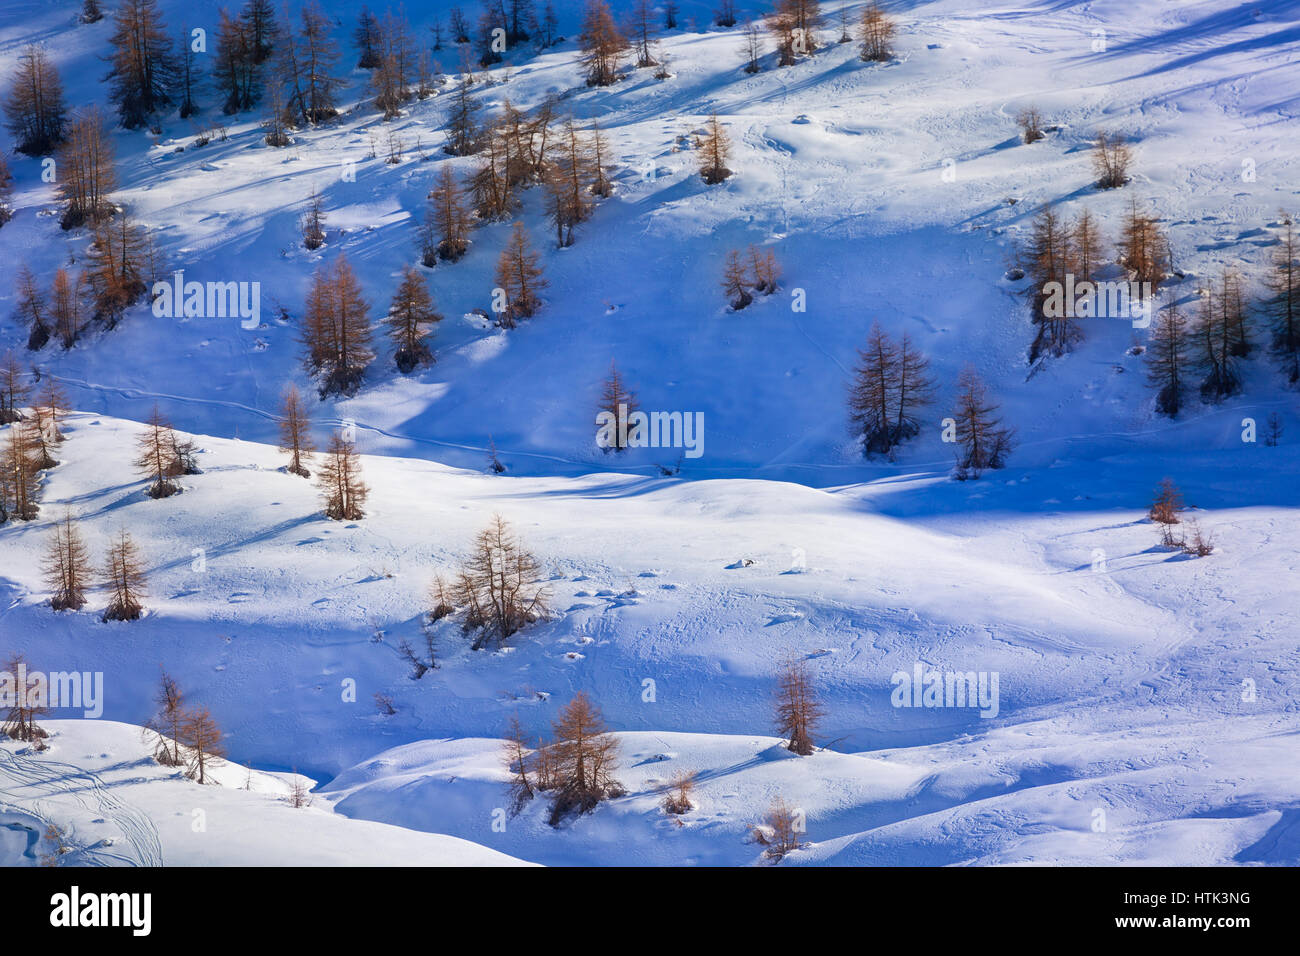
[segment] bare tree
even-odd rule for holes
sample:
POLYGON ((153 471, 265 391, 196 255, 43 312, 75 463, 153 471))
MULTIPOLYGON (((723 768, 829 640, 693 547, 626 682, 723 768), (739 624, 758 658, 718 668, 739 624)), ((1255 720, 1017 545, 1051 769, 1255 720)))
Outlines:
POLYGON ((182 741, 188 752, 187 775, 201 785, 208 783, 210 765, 219 763, 226 755, 222 732, 206 707, 200 707, 188 712, 181 727, 182 741))
POLYGON ((618 80, 619 62, 628 45, 626 38, 616 24, 606 0, 587 0, 584 11, 579 43, 582 64, 586 72, 588 86, 609 86, 618 80))
POLYGON ((752 19, 747 17, 743 31, 744 46, 742 48, 742 52, 745 63, 745 73, 755 74, 761 71, 760 60, 763 54, 762 32, 752 19))
POLYGON ((1281 360, 1289 382, 1295 384, 1300 381, 1300 246, 1292 218, 1284 212, 1281 217, 1284 230, 1273 256, 1270 270, 1265 279, 1268 294, 1261 303, 1261 310, 1272 326, 1272 353, 1281 360))
POLYGON ((51 592, 51 606, 55 611, 68 610, 79 610, 86 603, 85 592, 92 570, 88 551, 74 523, 70 512, 66 512, 63 521, 55 525, 42 568, 46 584, 51 592))
POLYGON ((427 343, 433 326, 444 318, 435 310, 433 299, 423 278, 415 268, 408 266, 404 269, 402 281, 395 294, 385 321, 390 338, 395 348, 394 359, 400 372, 408 374, 416 369, 434 363, 434 354, 427 343))
POLYGON ((364 510, 369 491, 362 479, 360 461, 354 444, 336 432, 331 438, 317 472, 317 481, 324 503, 324 514, 332 520, 356 521, 364 517, 364 510))
POLYGON ((63 140, 66 121, 66 109, 61 81, 57 69, 43 46, 32 44, 24 48, 18 59, 18 65, 3 104, 9 130, 13 136, 16 150, 29 155, 45 155, 55 150, 63 140))
POLYGON ((146 494, 155 499, 168 497, 181 491, 180 487, 170 479, 183 472, 176 455, 177 440, 171 425, 155 405, 143 431, 136 442, 138 452, 135 462, 136 469, 151 482, 146 494))
POLYGON ((116 105, 122 125, 127 129, 137 129, 153 121, 174 104, 173 94, 178 78, 177 61, 156 0, 120 0, 114 18, 114 30, 111 40, 110 99, 116 105))
POLYGON ((720 183, 732 175, 732 171, 725 165, 730 153, 730 142, 717 114, 713 113, 706 124, 706 135, 699 141, 697 162, 702 176, 706 184, 712 185, 720 183))
POLYGON ((436 175, 435 185, 429 196, 430 205, 426 219, 425 233, 422 238, 423 265, 432 267, 438 257, 448 261, 456 261, 464 255, 468 248, 468 238, 471 222, 471 213, 467 207, 464 195, 450 166, 443 164, 436 175))
POLYGON ((446 126, 447 142, 443 150, 452 156, 468 156, 478 151, 481 139, 481 133, 478 115, 480 107, 477 101, 470 93, 471 84, 469 78, 465 75, 456 86, 452 94, 452 103, 449 109, 446 126))
POLYGON ((0 425, 20 421, 23 417, 23 409, 32 389, 27 381, 27 374, 23 371, 13 351, 8 349, 0 363, 0 425))
POLYGON ((32 693, 27 686, 27 676, 30 669, 25 658, 17 654, 10 657, 3 670, 10 675, 15 687, 14 701, 6 713, 0 728, 0 734, 14 740, 37 744, 37 749, 45 749, 42 741, 48 737, 47 732, 36 724, 36 718, 48 712, 41 695, 32 693))
POLYGON ((608 729, 599 710, 584 693, 578 692, 562 710, 553 727, 555 742, 551 748, 555 763, 556 791, 551 807, 550 824, 556 826, 572 813, 583 814, 591 811, 603 800, 622 793, 622 789, 612 776, 617 767, 618 742, 608 729))
POLYGON ((535 796, 535 785, 530 779, 530 751, 525 733, 517 716, 512 716, 504 738, 503 759, 507 771, 511 776, 510 789, 510 815, 517 815, 526 803, 535 796))
POLYGON ((691 798, 695 783, 695 773, 683 770, 679 770, 673 774, 669 781, 669 789, 661 804, 665 812, 672 815, 682 815, 690 812, 695 807, 691 798))
POLYGON ((802 816, 781 797, 776 797, 764 818, 763 826, 756 829, 758 843, 768 847, 763 854, 776 863, 790 852, 799 848, 802 816))
POLYGON ((322 198, 317 191, 313 188, 308 200, 307 208, 300 218, 300 225, 304 247, 310 250, 318 249, 324 244, 326 236, 324 225, 327 215, 324 210, 322 198))
POLYGON ((0 486, 6 493, 2 496, 5 500, 3 509, 9 517, 24 521, 34 520, 39 515, 39 507, 36 502, 37 476, 39 469, 38 451, 26 422, 21 422, 10 425, 8 443, 0 463, 0 486))
POLYGON ((597 436, 597 444, 605 450, 621 451, 628 447, 630 436, 628 432, 629 418, 638 408, 635 396, 629 391, 616 365, 611 361, 609 374, 603 383, 598 408, 598 420, 608 415, 597 436))
POLYGON ((28 326, 29 330, 27 349, 34 351, 40 350, 47 344, 51 333, 50 325, 51 319, 47 312, 47 305, 36 278, 28 266, 24 264, 19 267, 16 277, 16 295, 17 303, 16 312, 20 320, 28 326))
POLYGON ((165 766, 180 767, 184 761, 180 750, 184 724, 188 715, 184 703, 184 696, 177 682, 165 670, 161 672, 159 687, 154 699, 158 709, 147 725, 147 730, 154 735, 154 756, 156 761, 165 766))
POLYGON ((996 414, 998 407, 990 401, 985 384, 973 368, 968 365, 959 376, 957 406, 953 413, 955 428, 955 439, 958 445, 956 477, 960 479, 978 478, 984 470, 1002 468, 1013 444, 1013 431, 1002 425, 996 414))
POLYGON ((367 305, 362 296, 360 285, 346 257, 341 254, 330 264, 315 272, 308 294, 303 323, 302 339, 306 352, 307 369, 319 378, 321 397, 334 393, 353 395, 360 386, 367 368, 375 357, 371 347, 371 332, 367 317, 367 305))
POLYGON ((497 286, 504 299, 498 315, 498 324, 505 328, 515 328, 519 319, 532 317, 542 305, 539 294, 547 285, 537 253, 531 249, 523 223, 516 221, 509 239, 499 258, 495 275, 497 286))
POLYGON ((76 114, 67 129, 67 135, 60 148, 58 193, 67 205, 61 223, 65 229, 75 228, 88 221, 93 223, 112 215, 113 209, 108 197, 116 184, 113 147, 105 129, 103 117, 97 107, 92 106, 76 114))
POLYGON ((897 28, 892 18, 888 16, 876 2, 869 2, 862 10, 860 20, 859 37, 861 42, 860 59, 865 62, 884 62, 893 58, 892 40, 897 28))
POLYGON ((488 526, 477 535, 470 551, 450 588, 452 603, 465 609, 464 628, 478 633, 471 648, 477 651, 491 642, 502 644, 527 625, 544 618, 549 614, 549 589, 540 580, 540 566, 535 557, 526 549, 501 515, 494 515, 488 526))
POLYGON ((1121 263, 1138 283, 1141 294, 1154 296, 1163 281, 1170 266, 1168 240, 1161 230, 1157 218, 1140 213, 1135 197, 1130 203, 1122 228, 1120 241, 1121 263))
POLYGON ((1156 407, 1159 412, 1175 418, 1183 407, 1190 375, 1192 342, 1186 319, 1175 304, 1171 304, 1159 313, 1152 331, 1151 340, 1147 353, 1147 381, 1157 390, 1156 407))
POLYGON ((1094 172, 1097 177, 1096 186, 1101 189, 1119 188, 1130 181, 1129 170, 1133 160, 1132 151, 1122 134, 1109 135, 1104 132, 1098 132, 1093 148, 1092 159, 1094 172))
POLYGON ((658 65, 652 54, 652 43, 656 33, 655 4, 650 0, 634 0, 630 15, 628 33, 632 38, 635 45, 638 68, 644 68, 658 65))
POLYGON ((558 158, 549 168, 546 180, 550 214, 556 226, 557 246, 564 247, 572 245, 575 226, 590 217, 592 205, 589 182, 594 161, 590 144, 581 135, 571 118, 564 124, 558 150, 558 158))
POLYGON ((751 280, 740 258, 739 252, 733 249, 728 251, 721 282, 722 288, 732 310, 738 311, 747 307, 754 300, 749 290, 751 280))
POLYGON ((775 722, 779 733, 788 739, 787 749, 802 756, 810 755, 816 750, 812 737, 825 711, 819 702, 812 675, 805 660, 791 659, 782 664, 778 673, 778 682, 775 709, 775 722))
POLYGON ((143 610, 142 600, 146 589, 146 577, 142 559, 137 548, 126 530, 121 530, 117 538, 110 544, 105 573, 105 587, 109 594, 109 602, 103 614, 103 621, 126 621, 139 619, 143 610))
POLYGON ((280 440, 279 450, 291 457, 286 470, 290 473, 306 478, 310 477, 310 473, 305 464, 313 456, 314 446, 312 442, 310 421, 299 392, 295 385, 290 384, 284 391, 278 423, 280 440))

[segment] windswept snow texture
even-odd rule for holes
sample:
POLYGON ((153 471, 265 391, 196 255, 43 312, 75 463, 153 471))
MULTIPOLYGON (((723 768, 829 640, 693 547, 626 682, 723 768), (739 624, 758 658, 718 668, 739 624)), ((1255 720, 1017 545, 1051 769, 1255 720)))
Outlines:
MULTIPOLYGON (((104 673, 104 721, 56 712, 50 751, 0 744, 0 864, 36 863, 46 823, 64 826, 77 864, 753 864, 763 858, 749 831, 777 795, 804 811, 807 841, 784 864, 1300 864, 1300 623, 1296 595, 1300 452, 1296 394, 1258 349, 1239 397, 1158 417, 1139 352, 1150 331, 1115 319, 1088 320, 1081 349, 1030 372, 1024 284, 1005 278, 1015 248, 1043 203, 1094 214, 1112 243, 1131 198, 1164 220, 1179 270, 1159 298, 1193 307, 1201 284, 1233 264, 1257 294, 1286 209, 1300 213, 1300 2, 904 2, 888 3, 900 22, 895 60, 870 66, 834 42, 790 68, 743 73, 740 31, 707 28, 709 3, 682 3, 684 29, 664 36, 672 78, 637 69, 609 90, 584 87, 572 40, 539 55, 517 50, 478 94, 489 109, 561 95, 561 109, 606 131, 616 191, 559 251, 535 189, 520 213, 551 280, 539 315, 507 333, 482 323, 509 223, 476 228, 468 256, 425 272, 441 313, 435 366, 404 378, 385 347, 356 398, 319 402, 301 367, 297 327, 312 271, 346 251, 378 320, 415 250, 415 231, 437 168, 474 165, 441 153, 448 90, 381 124, 354 70, 341 119, 269 150, 253 114, 231 118, 229 140, 196 147, 192 125, 167 116, 160 135, 116 130, 120 203, 152 230, 169 265, 190 280, 260 282, 263 320, 155 318, 144 304, 71 350, 23 354, 11 274, 23 261, 46 280, 70 257, 84 263, 88 236, 59 230, 56 197, 37 160, 13 156, 15 218, 0 230, 0 341, 62 382, 77 409, 41 483, 39 518, 0 526, 0 653, 24 652, 33 668, 104 673), (433 625, 439 667, 415 681, 398 645, 422 646, 430 580, 449 571, 493 513, 504 515, 543 564, 556 614, 498 650, 474 651, 452 618, 433 625), (508 800, 499 738, 512 714, 538 735, 575 691, 590 693, 620 736, 622 797, 554 830, 539 800, 499 826, 508 800), (847 380, 873 320, 927 352, 940 387, 932 419, 893 461, 864 461, 844 421, 847 380), (104 625, 101 589, 82 612, 52 613, 39 558, 67 509, 99 562, 111 535, 127 527, 145 555, 150 588, 142 621, 104 625), (304 389, 318 430, 353 421, 372 495, 364 520, 325 521, 314 485, 284 472, 273 415, 288 381, 304 389), (201 787, 154 763, 137 727, 149 721, 160 663, 221 723, 230 755, 217 786, 201 787), (594 446, 596 400, 613 359, 646 409, 704 413, 703 456, 680 460, 674 448, 606 455, 594 446), (1008 468, 956 483, 940 426, 964 364, 975 363, 1018 435, 1008 468), (154 403, 197 442, 199 468, 178 497, 154 502, 131 464, 133 444, 154 403), (791 656, 807 660, 827 707, 815 756, 795 758, 770 734, 775 669, 791 656), (998 675, 996 710, 893 706, 891 675, 916 669, 998 675), (1174 476, 1216 551, 1197 560, 1163 550, 1145 512, 1153 486, 1174 476), (728 248, 772 247, 782 264, 781 292, 731 314, 718 283, 728 248), (1087 148, 1097 130, 1124 133, 1135 145, 1134 181, 1118 191, 1095 191, 1087 148), (732 134, 734 178, 707 188, 696 173, 690 138, 715 111, 732 134), (296 222, 313 188, 329 212, 325 247, 303 250, 296 222), (674 821, 658 805, 678 770, 697 773, 696 809, 674 821), (1032 102, 1052 126, 1043 142, 1021 145, 1013 117, 1032 102), (1243 441, 1244 421, 1275 413, 1283 418, 1282 445, 1243 441), (309 809, 284 804, 291 770, 322 782, 309 809), (392 129, 410 148, 396 166, 367 154, 392 129), (489 435, 508 471, 487 473, 489 435)), ((76 106, 99 101, 110 24, 76 25, 78 3, 8 0, 0 11, 0 76, 9 76, 25 43, 46 43, 76 106)), ((216 27, 216 0, 160 0, 171 28, 216 27)), ((360 2, 329 3, 345 46, 360 2)), ((406 4, 417 34, 450 4, 406 4)))

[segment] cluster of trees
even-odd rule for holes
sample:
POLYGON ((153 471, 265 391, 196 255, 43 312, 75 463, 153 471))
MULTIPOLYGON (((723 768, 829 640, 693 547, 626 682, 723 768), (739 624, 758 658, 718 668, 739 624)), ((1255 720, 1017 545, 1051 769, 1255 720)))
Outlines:
POLYGON ((67 400, 54 380, 46 379, 31 405, 26 404, 33 390, 12 352, 8 352, 0 364, 0 425, 7 425, 8 436, 0 456, 0 526, 10 520, 31 521, 40 514, 37 499, 39 473, 57 465, 52 452, 65 439, 59 427, 66 414, 67 400))
POLYGON ((153 735, 154 759, 163 766, 182 768, 186 776, 200 784, 209 784, 209 769, 227 756, 221 729, 206 707, 189 705, 184 694, 176 681, 164 671, 161 676, 155 702, 158 709, 146 727, 146 733, 153 735))
POLYGON ((1243 279, 1229 267, 1200 291, 1199 308, 1195 318, 1188 318, 1175 302, 1161 310, 1154 322, 1147 357, 1148 380, 1156 392, 1156 410, 1173 418, 1183 409, 1193 388, 1199 388, 1201 400, 1214 403, 1239 392, 1243 384, 1241 362, 1253 354, 1255 315, 1263 318, 1269 327, 1271 349, 1291 384, 1300 381, 1300 249, 1291 217, 1282 214, 1283 231, 1265 282, 1265 294, 1252 306, 1243 287, 1243 279))
POLYGON ((929 361, 915 346, 906 332, 897 343, 874 322, 865 348, 859 351, 860 360, 851 383, 848 400, 850 417, 855 433, 860 437, 866 455, 891 454, 897 445, 920 431, 920 412, 933 401, 934 382, 929 373, 929 361))
MULTIPOLYGON (((69 511, 54 528, 44 558, 42 569, 46 585, 51 592, 50 606, 56 611, 79 610, 87 603, 86 594, 94 574, 89 551, 69 511)), ((147 580, 142 556, 129 534, 123 529, 110 541, 99 584, 109 596, 101 619, 105 621, 126 621, 138 619, 143 612, 143 600, 146 595, 147 580)))
MULTIPOLYGON (((1170 268, 1171 254, 1168 238, 1159 225, 1158 218, 1142 212, 1135 198, 1131 203, 1112 259, 1108 260, 1104 240, 1091 213, 1085 210, 1071 222, 1066 222, 1051 204, 1044 207, 1033 220, 1030 237, 1020 252, 1021 267, 1031 281, 1028 290, 1035 333, 1028 352, 1031 363, 1045 357, 1059 357, 1071 351, 1084 337, 1078 320, 1096 315, 1109 300, 1096 294, 1094 284, 1099 270, 1112 260, 1124 269, 1141 299, 1155 297, 1170 268), (1073 292, 1078 301, 1066 299, 1073 292)), ((1122 303, 1130 308, 1138 303, 1126 301, 1122 303)))
POLYGON ((475 634, 471 649, 478 650, 490 644, 501 646, 522 629, 549 616, 550 590, 542 580, 540 563, 526 548, 505 519, 497 514, 475 538, 468 554, 462 559, 461 566, 450 579, 438 576, 431 587, 432 609, 429 616, 435 621, 459 612, 463 613, 462 627, 465 632, 475 634))
POLYGON ((527 802, 541 792, 552 795, 548 822, 555 827, 568 817, 588 813, 605 800, 623 795, 625 791, 612 774, 618 769, 619 743, 609 730, 598 707, 580 691, 562 709, 552 726, 553 740, 538 737, 532 743, 517 719, 512 719, 506 735, 504 760, 511 775, 511 812, 516 815, 527 802))
MULTIPOLYGON (((369 312, 360 284, 347 258, 342 254, 315 272, 307 297, 301 333, 305 366, 317 380, 321 398, 331 394, 352 395, 361 387, 366 371, 375 359, 369 312)), ((394 350, 394 364, 403 375, 436 361, 430 343, 434 328, 444 317, 438 312, 423 275, 408 265, 393 296, 383 323, 394 350)), ((501 284, 520 315, 531 315, 538 303, 533 293, 541 287, 540 271, 521 231, 517 229, 515 242, 502 254, 502 267, 510 265, 511 276, 522 276, 518 281, 501 284)))

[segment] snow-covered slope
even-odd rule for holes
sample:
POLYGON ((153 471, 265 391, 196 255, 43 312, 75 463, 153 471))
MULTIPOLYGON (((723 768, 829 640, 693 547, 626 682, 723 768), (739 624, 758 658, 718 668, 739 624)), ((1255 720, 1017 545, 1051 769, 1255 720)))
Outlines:
MULTIPOLYGON (((473 164, 441 155, 442 94, 384 125, 367 105, 272 151, 251 114, 231 120, 229 140, 195 148, 191 125, 168 117, 160 136, 116 130, 120 202, 152 229, 169 264, 190 279, 262 283, 263 327, 245 331, 236 319, 158 319, 140 305, 114 331, 24 357, 63 383, 78 410, 40 488, 41 517, 0 527, 0 650, 24 652, 34 667, 104 672, 107 724, 55 720, 55 749, 41 756, 0 748, 0 773, 41 774, 49 794, 0 781, 1 821, 62 819, 102 839, 59 779, 117 779, 118 817, 153 820, 163 862, 478 862, 742 864, 759 857, 745 833, 777 793, 807 811, 811 845, 788 860, 833 863, 1297 863, 1297 487, 1296 400, 1266 357, 1248 361, 1244 394, 1169 421, 1156 415, 1137 354, 1149 332, 1112 319, 1091 322, 1080 350, 1029 375, 1025 297, 1004 275, 1014 246, 1043 202, 1095 213, 1111 241, 1130 196, 1165 220, 1180 271, 1160 300, 1188 302, 1204 279, 1231 263, 1257 284, 1274 245, 1280 207, 1300 211, 1294 61, 1300 50, 1300 2, 890 3, 901 23, 895 61, 870 67, 836 44, 788 69, 740 70, 738 30, 675 31, 662 39, 674 76, 659 82, 642 69, 606 91, 583 87, 572 41, 536 57, 519 50, 481 99, 533 107, 551 92, 581 121, 598 120, 613 145, 615 190, 567 250, 554 249, 535 190, 521 213, 551 279, 542 312, 506 333, 467 314, 488 306, 508 223, 476 228, 468 257, 425 273, 442 313, 436 366, 402 378, 384 350, 356 398, 311 404, 318 427, 355 421, 372 502, 361 522, 325 521, 312 483, 283 473, 272 420, 285 383, 314 394, 300 367, 297 321, 312 270, 346 251, 378 318, 415 250, 415 229, 435 170, 473 164), (436 625, 439 668, 413 681, 397 646, 420 641, 430 579, 451 567, 494 512, 507 517, 544 565, 557 615, 498 652, 472 652, 453 620, 436 625), (537 734, 575 690, 589 692, 622 737, 624 798, 557 832, 534 805, 498 833, 492 812, 506 803, 497 737, 512 714, 537 734), (926 350, 941 388, 931 424, 891 462, 863 460, 845 428, 846 380, 873 320, 926 350), (99 591, 85 611, 54 615, 37 565, 52 524, 70 508, 97 559, 113 533, 128 527, 145 555, 151 588, 143 621, 103 625, 99 591), (133 726, 147 721, 160 664, 223 725, 233 761, 271 770, 202 790, 151 764, 133 726), (663 479, 674 450, 603 455, 594 445, 596 391, 614 359, 647 409, 704 413, 704 454, 663 479), (964 363, 977 365, 1019 436, 1008 469, 954 483, 939 426, 964 363), (769 735, 774 669, 792 654, 809 660, 828 710, 815 757, 790 758, 769 735), (129 462, 139 424, 155 402, 202 450, 182 496, 154 502, 129 462), (917 667, 999 674, 999 713, 893 707, 891 675, 917 667), (1217 549, 1195 561, 1160 550, 1143 514, 1156 481, 1175 476, 1217 549), (717 284, 728 247, 770 245, 783 263, 782 293, 730 314, 717 284), (1098 129, 1123 132, 1137 145, 1134 183, 1112 193, 1093 190, 1086 146, 1098 129), (733 134, 736 177, 710 188, 696 176, 688 136, 714 111, 733 134), (681 766, 700 772, 700 806, 677 827, 657 809, 662 783, 681 766), (304 251, 295 222, 313 188, 330 211, 326 247, 304 251), (309 811, 285 807, 280 770, 330 782, 309 811), (1242 421, 1278 411, 1289 429, 1280 448, 1241 441, 1242 421), (234 829, 231 841, 190 839, 187 813, 205 802, 234 829), (1018 143, 1014 114, 1032 102, 1056 128, 1033 146, 1018 143), (395 129, 411 147, 400 165, 368 158, 370 133, 395 129), (509 470, 501 477, 482 470, 490 434, 509 470), (391 695, 396 714, 378 715, 372 695, 391 695)), ((43 276, 86 251, 87 236, 59 230, 54 193, 35 160, 14 157, 16 218, 0 230, 0 348, 23 346, 9 274, 22 261, 43 276)), ((15 1, 0 8, 0 77, 33 39, 47 44, 77 105, 99 100, 108 24, 75 25, 75 4, 15 1)), ((218 2, 161 2, 172 26, 212 25, 218 2)), ((7 861, 26 853, 26 831, 0 829, 7 861)), ((360 2, 330 3, 344 39, 360 2)), ((450 2, 407 8, 418 30, 450 2)), ((157 862, 139 848, 97 861, 157 862)), ((346 106, 362 97, 356 71, 346 106)))

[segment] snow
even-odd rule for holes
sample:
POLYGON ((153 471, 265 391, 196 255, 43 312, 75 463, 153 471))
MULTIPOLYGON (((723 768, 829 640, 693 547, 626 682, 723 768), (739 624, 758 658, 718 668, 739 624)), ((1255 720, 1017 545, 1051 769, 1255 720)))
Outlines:
MULTIPOLYGON (((237 319, 161 319, 137 306, 115 331, 33 359, 67 388, 77 409, 41 487, 39 519, 0 527, 0 644, 42 668, 104 672, 105 721, 51 720, 51 752, 0 745, 0 863, 34 862, 27 827, 50 819, 72 826, 89 861, 120 863, 751 864, 761 857, 747 833, 778 794, 807 812, 807 843, 786 864, 1300 864, 1297 804, 1296 400, 1267 358, 1249 361, 1244 394, 1169 421, 1156 415, 1138 355, 1149 331, 1095 319, 1080 350, 1029 375, 1027 309, 1006 274, 1014 244, 1043 202, 1092 211, 1112 240, 1130 196, 1162 215, 1182 271, 1160 300, 1183 302, 1228 263, 1257 283, 1274 248, 1279 209, 1300 210, 1294 72, 1298 2, 935 3, 900 4, 896 60, 864 66, 847 43, 788 68, 742 73, 738 30, 679 31, 664 39, 674 77, 660 83, 641 70, 608 91, 583 88, 571 42, 535 57, 516 53, 509 81, 478 92, 485 104, 532 106, 553 90, 580 120, 599 119, 612 147, 615 189, 569 249, 555 250, 534 190, 522 214, 551 279, 540 314, 506 334, 469 314, 490 304, 493 266, 510 224, 479 227, 466 258, 425 272, 442 314, 433 368, 401 378, 385 350, 356 398, 318 403, 300 368, 296 325, 312 269, 346 251, 378 316, 415 250, 415 226, 437 165, 471 166, 440 154, 441 96, 384 125, 367 106, 276 151, 261 144, 255 115, 231 118, 229 140, 195 148, 189 126, 170 117, 161 136, 115 131, 122 201, 189 280, 262 282, 262 328, 242 330, 237 319), (472 652, 453 620, 435 626, 439 667, 416 682, 396 650, 402 638, 419 647, 428 585, 499 511, 544 564, 557 614, 501 651, 472 652), (538 801, 497 829, 506 798, 498 738, 511 714, 540 734, 575 690, 589 692, 621 737, 623 797, 555 831, 538 801), (843 423, 845 381, 872 321, 915 339, 942 384, 935 421, 892 462, 862 460, 843 423), (38 568, 41 547, 68 507, 95 555, 125 526, 145 554, 151 589, 142 621, 104 625, 98 591, 84 612, 52 614, 38 568), (361 522, 325 521, 312 483, 284 473, 273 427, 279 392, 292 379, 305 390, 318 428, 355 422, 372 502, 361 522), (200 787, 151 762, 142 739, 160 663, 222 724, 232 756, 220 786, 200 787), (674 449, 603 453, 594 446, 596 393, 613 358, 646 408, 704 413, 704 454, 667 479, 674 449), (975 362, 1019 437, 1008 468, 957 483, 938 426, 964 363, 975 362), (130 466, 130 445, 155 401, 202 449, 182 496, 153 502, 130 466), (794 758, 770 735, 773 671, 790 655, 808 658, 828 711, 814 757, 794 758), (999 713, 890 706, 891 675, 915 667, 1000 675, 999 713), (1217 548, 1201 560, 1161 551, 1143 514, 1153 486, 1174 475, 1217 548), (782 291, 731 314, 717 283, 727 248, 770 245, 783 264, 782 291), (717 111, 735 142, 734 178, 706 188, 679 142, 717 111), (1099 127, 1136 142, 1135 182, 1111 193, 1093 190, 1086 146, 1099 127), (666 779, 681 768, 698 772, 697 808, 676 823, 658 808, 666 779), (295 221, 313 187, 330 214, 325 248, 302 250, 295 221), (1242 420, 1280 412, 1289 431, 1279 448, 1241 442, 1242 420), (394 128, 412 147, 400 165, 368 158, 368 131, 394 128), (1013 116, 1033 102, 1054 127, 1042 143, 1020 145, 1013 116), (308 810, 283 803, 293 769, 322 784, 308 810), (509 471, 485 473, 489 434, 509 471), (191 810, 207 810, 208 834, 191 833, 191 810), (396 715, 379 717, 373 694, 391 695, 396 715), (807 312, 791 311, 792 290, 806 290, 807 312)), ((99 100, 108 25, 75 26, 70 6, 23 1, 0 10, 0 76, 34 37, 47 44, 75 104, 99 100)), ((37 160, 14 157, 16 218, 0 230, 0 261, 45 275, 86 248, 85 234, 61 232, 37 160)), ((10 281, 0 281, 0 347, 22 347, 10 281)), ((162 1, 170 25, 211 22, 219 3, 162 1)), ((329 10, 347 28, 361 3, 343 0, 329 10)), ((419 31, 448 3, 407 11, 419 31)))

